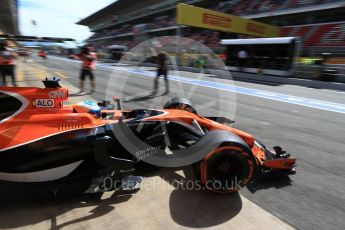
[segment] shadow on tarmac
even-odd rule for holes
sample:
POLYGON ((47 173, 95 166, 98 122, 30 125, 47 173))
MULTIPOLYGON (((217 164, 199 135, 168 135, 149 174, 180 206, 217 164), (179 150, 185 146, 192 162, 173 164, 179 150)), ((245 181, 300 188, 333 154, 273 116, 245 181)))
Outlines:
POLYGON ((182 226, 194 228, 205 228, 219 225, 228 221, 235 217, 242 209, 242 201, 240 196, 237 192, 235 193, 225 195, 212 192, 206 191, 204 187, 200 189, 189 189, 198 184, 189 183, 193 181, 194 175, 190 175, 192 168, 188 167, 183 170, 186 177, 185 178, 174 172, 161 173, 160 175, 162 179, 171 184, 175 188, 170 195, 169 203, 171 218, 178 224, 182 226), (184 181, 182 184, 176 183, 176 181, 184 181), (184 178, 184 180, 180 179, 184 178))
POLYGON ((205 228, 219 225, 228 221, 235 217, 242 209, 242 200, 238 193, 234 193, 225 195, 208 191, 203 187, 199 187, 195 180, 195 175, 191 166, 187 166, 176 170, 162 169, 153 170, 153 175, 158 175, 166 182, 170 184, 174 188, 170 195, 169 202, 170 214, 172 219, 178 224, 185 227, 198 228, 205 228), (177 171, 183 171, 184 177, 177 173, 177 171))
POLYGON ((69 97, 76 97, 90 95, 94 92, 88 91, 90 92, 85 91, 84 92, 80 92, 69 94, 69 97))
POLYGON ((246 186, 249 191, 253 194, 257 191, 260 190, 272 188, 279 189, 288 186, 292 185, 292 181, 289 176, 284 176, 282 177, 264 178, 256 180, 251 182, 246 186))
POLYGON ((174 188, 170 194, 169 201, 170 217, 178 224, 184 227, 201 228, 216 226, 229 221, 235 217, 242 210, 242 201, 240 196, 237 192, 230 194, 220 194, 208 191, 203 187, 199 187, 195 180, 195 174, 192 167, 188 166, 172 170, 165 168, 159 168, 145 164, 143 164, 138 171, 142 176, 149 177, 158 176, 174 188), (183 172, 184 176, 181 175, 177 172, 183 172))
POLYGON ((20 199, 8 199, 2 202, 0 209, 0 224, 1 228, 15 228, 33 225, 50 219, 51 225, 50 230, 57 230, 62 229, 70 225, 97 218, 111 212, 114 208, 112 205, 128 201, 131 196, 119 196, 115 191, 110 198, 102 200, 100 194, 92 194, 94 195, 87 194, 76 197, 64 197, 59 198, 49 197, 29 199, 22 198, 20 199), (89 211, 89 215, 78 218, 61 223, 57 223, 57 217, 68 212, 82 208, 92 207, 95 206, 93 209, 89 211))
MULTIPOLYGON (((101 194, 85 195, 70 197, 49 197, 29 199, 22 197, 18 199, 7 199, 2 202, 0 208, 0 224, 1 228, 12 228, 27 227, 49 220, 51 230, 67 229, 73 225, 79 223, 81 227, 83 222, 98 218, 109 214, 116 209, 116 205, 129 200, 135 194, 129 195, 123 195, 119 191, 113 193, 109 198, 101 199, 101 194), (78 210, 84 208, 91 208, 87 215, 81 216, 77 216, 78 210), (62 216, 68 213, 69 217, 65 220, 62 216), (71 215, 76 215, 76 217, 71 219, 71 215)), ((169 209, 172 220, 183 227, 202 228, 210 227, 219 225, 228 221, 235 217, 242 210, 242 201, 240 195, 236 193, 225 195, 210 192, 203 189, 190 189, 188 183, 190 182, 187 169, 185 171, 186 178, 173 171, 156 168, 151 168, 145 176, 149 177, 154 176, 159 176, 175 188, 170 192, 169 203, 169 209), (180 187, 176 180, 181 181, 184 177, 185 185, 180 187)), ((142 202, 157 202, 154 200, 142 202)), ((146 207, 142 206, 143 210, 146 207)))
POLYGON ((152 93, 150 94, 141 96, 129 98, 127 98, 122 102, 133 102, 144 101, 149 100, 156 97, 163 96, 163 95, 152 94, 152 93))

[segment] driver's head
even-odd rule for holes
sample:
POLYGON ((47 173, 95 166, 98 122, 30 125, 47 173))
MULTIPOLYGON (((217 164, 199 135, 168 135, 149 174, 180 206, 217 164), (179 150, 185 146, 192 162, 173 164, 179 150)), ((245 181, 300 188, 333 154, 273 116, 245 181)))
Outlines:
POLYGON ((85 101, 83 101, 79 103, 78 102, 78 107, 79 106, 85 110, 85 112, 87 112, 93 116, 99 118, 101 115, 101 109, 96 102, 89 100, 85 101))

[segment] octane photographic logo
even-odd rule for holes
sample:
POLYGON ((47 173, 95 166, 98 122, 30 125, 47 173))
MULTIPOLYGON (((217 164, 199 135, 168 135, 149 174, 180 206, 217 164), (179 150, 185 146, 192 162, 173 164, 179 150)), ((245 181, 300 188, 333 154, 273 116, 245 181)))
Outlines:
POLYGON ((200 116, 235 118, 236 110, 236 93, 217 89, 211 82, 221 82, 227 79, 225 84, 232 84, 232 78, 223 61, 211 49, 199 42, 188 38, 173 36, 165 36, 150 39, 142 42, 126 52, 124 56, 115 64, 107 85, 105 99, 108 100, 114 96, 119 97, 122 103, 122 110, 145 109, 142 117, 136 120, 123 117, 118 124, 113 125, 113 133, 115 137, 127 151, 138 159, 153 165, 164 167, 180 167, 192 164, 199 161, 220 145, 219 140, 224 133, 210 131, 191 146, 183 148, 169 148, 172 135, 167 128, 171 122, 183 124, 183 121, 177 118, 172 121, 159 121, 158 117, 164 114, 163 107, 170 100, 174 98, 187 98, 193 103, 193 107, 200 116), (158 89, 154 90, 154 84, 157 73, 157 62, 155 57, 164 52, 167 56, 169 92, 164 91, 167 83, 162 75, 159 80, 158 89), (152 146, 146 140, 142 140, 140 133, 145 131, 147 126, 154 128, 158 122, 165 143, 152 146), (144 121, 143 117, 151 117, 151 121, 144 121), (152 121, 155 115, 157 118, 156 122, 152 121))
MULTIPOLYGON (((242 188, 241 183, 243 182, 236 177, 231 181, 222 182, 219 180, 210 180, 203 182, 200 180, 190 180, 183 177, 179 179, 173 180, 169 183, 156 177, 154 177, 149 179, 145 178, 140 185, 140 189, 147 189, 147 190, 159 188, 159 189, 166 188, 170 189, 172 185, 172 187, 177 190, 192 190, 196 191, 201 190, 216 190, 221 191, 238 190, 242 188)), ((112 177, 105 177, 102 182, 101 186, 99 187, 100 191, 104 192, 111 191, 118 189, 118 185, 124 182, 121 180, 116 180, 112 177)), ((126 181, 127 185, 131 187, 137 186, 135 181, 126 181)))

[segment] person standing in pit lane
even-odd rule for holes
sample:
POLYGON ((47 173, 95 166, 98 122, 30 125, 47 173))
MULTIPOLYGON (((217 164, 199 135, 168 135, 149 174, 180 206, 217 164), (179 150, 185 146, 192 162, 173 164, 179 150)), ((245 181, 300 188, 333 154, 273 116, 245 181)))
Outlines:
POLYGON ((246 50, 241 49, 238 53, 238 60, 239 64, 238 62, 239 71, 242 72, 244 71, 244 67, 245 67, 248 56, 247 52, 246 51, 246 50))
POLYGON ((6 76, 10 76, 12 81, 12 85, 14 86, 18 86, 16 85, 15 72, 15 64, 14 60, 16 57, 14 50, 8 47, 8 41, 6 40, 0 43, 0 66, 3 83, 4 86, 6 86, 6 76))
POLYGON ((91 45, 87 45, 82 48, 82 53, 81 51, 80 57, 82 61, 81 71, 80 78, 80 92, 83 92, 84 90, 84 84, 86 76, 89 76, 91 85, 92 93, 96 90, 95 89, 96 85, 93 70, 95 69, 96 65, 97 54, 93 52, 93 48, 91 45))
POLYGON ((44 50, 40 50, 38 53, 39 58, 40 57, 45 61, 47 59, 47 55, 45 51, 44 50))
POLYGON ((164 77, 166 89, 165 94, 168 94, 169 92, 169 87, 168 74, 168 70, 167 61, 168 57, 166 53, 162 51, 161 50, 159 46, 157 49, 158 56, 157 54, 157 73, 156 77, 154 81, 154 88, 152 94, 153 95, 157 94, 158 84, 159 79, 162 75, 164 77))

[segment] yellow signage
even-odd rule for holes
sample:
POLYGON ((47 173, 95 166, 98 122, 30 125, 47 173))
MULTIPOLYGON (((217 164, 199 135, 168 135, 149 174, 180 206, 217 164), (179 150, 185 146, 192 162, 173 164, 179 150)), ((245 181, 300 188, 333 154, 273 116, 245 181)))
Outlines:
POLYGON ((251 35, 259 37, 278 37, 280 28, 275 26, 242 18, 237 16, 221 13, 214 11, 181 3, 177 4, 177 24, 186 25, 222 31, 242 34, 251 35))

